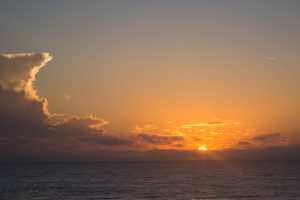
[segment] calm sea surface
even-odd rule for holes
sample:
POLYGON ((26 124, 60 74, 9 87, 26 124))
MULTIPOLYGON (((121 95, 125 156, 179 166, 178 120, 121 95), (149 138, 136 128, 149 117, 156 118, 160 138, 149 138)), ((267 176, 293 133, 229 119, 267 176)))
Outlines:
POLYGON ((213 161, 184 161, 180 162, 114 162, 92 163, 72 163, 0 164, 0 200, 27 199, 31 200, 42 199, 140 199, 270 199, 300 199, 300 161, 243 161, 235 162, 213 161))

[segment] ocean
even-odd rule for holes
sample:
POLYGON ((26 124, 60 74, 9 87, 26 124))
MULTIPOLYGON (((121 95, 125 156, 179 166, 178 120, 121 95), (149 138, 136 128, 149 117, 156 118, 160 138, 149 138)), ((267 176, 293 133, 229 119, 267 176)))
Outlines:
POLYGON ((177 199, 249 199, 266 199, 271 200, 278 199, 282 200, 289 199, 300 199, 300 161, 180 161, 176 162, 104 162, 82 163, 18 163, 12 164, 4 163, 0 164, 0 200, 12 200, 16 199, 25 200, 41 200, 96 199, 177 199))

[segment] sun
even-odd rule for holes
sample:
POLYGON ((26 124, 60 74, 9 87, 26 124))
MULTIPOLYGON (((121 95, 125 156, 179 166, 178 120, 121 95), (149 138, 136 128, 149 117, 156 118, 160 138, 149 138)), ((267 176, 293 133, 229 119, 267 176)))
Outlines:
POLYGON ((203 146, 200 146, 199 145, 198 150, 203 151, 207 151, 208 150, 207 147, 203 146))

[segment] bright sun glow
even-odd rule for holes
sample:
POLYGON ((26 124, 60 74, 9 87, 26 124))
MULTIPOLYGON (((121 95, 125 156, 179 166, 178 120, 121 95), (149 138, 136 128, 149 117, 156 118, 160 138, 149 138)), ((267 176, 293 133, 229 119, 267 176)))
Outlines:
POLYGON ((199 146, 198 150, 199 149, 201 151, 207 151, 208 150, 207 147, 203 146, 199 146))

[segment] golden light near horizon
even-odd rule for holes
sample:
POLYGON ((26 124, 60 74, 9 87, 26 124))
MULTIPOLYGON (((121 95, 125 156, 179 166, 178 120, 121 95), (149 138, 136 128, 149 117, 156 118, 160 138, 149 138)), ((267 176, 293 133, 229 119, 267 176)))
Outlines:
POLYGON ((206 146, 200 146, 199 145, 198 150, 203 151, 207 151, 208 150, 206 146))

